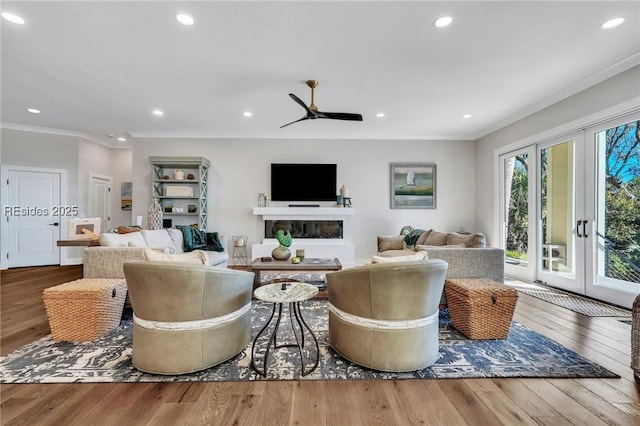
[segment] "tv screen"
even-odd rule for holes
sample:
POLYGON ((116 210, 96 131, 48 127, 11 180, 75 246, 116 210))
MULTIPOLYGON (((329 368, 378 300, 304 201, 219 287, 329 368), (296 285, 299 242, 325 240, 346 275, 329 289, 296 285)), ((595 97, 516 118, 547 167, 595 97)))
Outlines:
POLYGON ((311 164, 289 163, 271 163, 271 199, 275 201, 336 201, 336 164, 311 164))

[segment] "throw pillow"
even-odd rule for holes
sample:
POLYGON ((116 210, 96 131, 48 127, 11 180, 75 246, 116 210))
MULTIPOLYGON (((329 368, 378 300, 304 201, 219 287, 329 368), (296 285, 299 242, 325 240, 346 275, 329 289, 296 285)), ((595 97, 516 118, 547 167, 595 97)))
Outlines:
POLYGON ((201 249, 203 250, 207 248, 205 232, 200 230, 196 227, 192 226, 177 226, 177 228, 181 230, 183 234, 184 248, 184 252, 190 252, 197 249, 201 249))
POLYGON ((167 248, 174 247, 174 243, 169 234, 165 229, 158 229, 156 230, 142 230, 141 233, 146 243, 146 246, 150 248, 167 248))
POLYGON ((420 236, 415 243, 416 248, 419 245, 424 245, 425 243, 425 242, 431 233, 433 229, 429 229, 431 230, 424 231, 420 236))
POLYGON ((206 242, 207 250, 211 251, 222 252, 224 251, 224 248, 220 240, 218 232, 207 232, 206 235, 206 242))
POLYGON ((414 229, 405 234, 404 240, 405 244, 405 246, 409 248, 413 247, 425 231, 426 230, 418 229, 414 229))
POLYGON ((447 242, 447 233, 435 231, 433 229, 426 239, 423 244, 425 245, 440 246, 445 245, 447 242))
POLYGON ((207 254, 199 249, 188 253, 172 254, 162 253, 152 249, 148 249, 143 250, 143 259, 149 261, 163 261, 187 263, 209 265, 209 260, 207 254))
POLYGON ((134 232, 125 234, 107 233, 101 233, 99 240, 100 246, 107 247, 129 247, 129 242, 133 243, 137 247, 146 247, 146 244, 141 232, 134 232))
POLYGON ((423 251, 410 255, 402 256, 387 257, 383 256, 372 256, 368 263, 374 264, 379 263, 393 263, 402 262, 417 261, 424 260, 428 258, 428 254, 423 251))
POLYGON ((387 250, 402 250, 404 247, 404 235, 392 235, 390 236, 377 236, 378 247, 378 251, 381 252, 387 250))
POLYGON ((486 241, 484 235, 480 233, 472 234, 462 234, 453 232, 447 234, 447 238, 446 245, 457 245, 462 244, 466 247, 473 248, 484 248, 486 245, 486 241))

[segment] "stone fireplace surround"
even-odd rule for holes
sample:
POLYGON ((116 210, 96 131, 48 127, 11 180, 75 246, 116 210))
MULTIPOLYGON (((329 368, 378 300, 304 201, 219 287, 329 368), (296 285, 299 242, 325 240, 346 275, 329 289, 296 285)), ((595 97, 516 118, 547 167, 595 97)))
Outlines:
MULTIPOLYGON (((283 223, 294 221, 300 221, 311 224, 315 223, 319 224, 320 235, 316 237, 310 236, 294 238, 290 248, 293 254, 298 249, 304 249, 306 258, 332 258, 337 257, 345 268, 355 266, 355 252, 354 245, 348 240, 349 232, 348 228, 349 218, 355 214, 355 208, 331 207, 257 207, 253 209, 253 215, 262 217, 262 221, 277 221, 283 223), (335 225, 339 221, 340 225, 341 237, 325 238, 322 231, 329 231, 330 227, 325 225, 335 225), (320 224, 325 224, 323 229, 320 224)), ((272 250, 278 246, 276 238, 268 238, 265 234, 262 243, 252 244, 252 258, 271 256, 272 250)), ((323 232, 331 235, 335 231, 323 232)), ((267 230, 266 224, 263 229, 267 230)))

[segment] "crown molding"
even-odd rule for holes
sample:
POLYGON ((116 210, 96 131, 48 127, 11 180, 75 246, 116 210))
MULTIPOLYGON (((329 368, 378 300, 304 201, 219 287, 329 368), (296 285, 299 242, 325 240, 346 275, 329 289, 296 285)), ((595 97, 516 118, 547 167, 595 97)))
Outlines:
POLYGON ((36 133, 40 133, 79 138, 113 149, 131 149, 130 144, 126 146, 112 144, 109 140, 104 140, 83 132, 80 132, 62 129, 36 126, 6 122, 0 122, 0 129, 5 129, 36 133))
POLYGON ((552 95, 534 103, 528 107, 513 114, 495 123, 479 132, 474 139, 477 140, 483 137, 533 114, 585 90, 634 67, 640 64, 640 52, 629 57, 600 71, 593 74, 580 81, 575 83, 564 89, 557 92, 552 95))

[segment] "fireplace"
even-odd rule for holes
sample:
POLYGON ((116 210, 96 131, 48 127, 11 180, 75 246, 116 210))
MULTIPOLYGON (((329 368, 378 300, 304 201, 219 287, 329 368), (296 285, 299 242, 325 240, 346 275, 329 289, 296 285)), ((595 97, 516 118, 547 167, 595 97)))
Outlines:
POLYGON ((281 229, 290 232, 294 239, 343 239, 343 220, 265 220, 265 238, 275 238, 276 231, 281 229))

